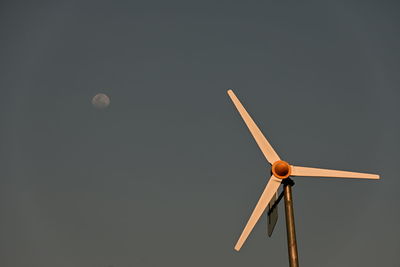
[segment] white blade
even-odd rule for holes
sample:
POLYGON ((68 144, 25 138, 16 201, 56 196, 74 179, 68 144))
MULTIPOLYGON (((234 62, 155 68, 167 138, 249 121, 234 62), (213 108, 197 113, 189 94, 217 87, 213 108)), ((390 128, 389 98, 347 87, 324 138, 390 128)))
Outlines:
POLYGON ((294 176, 306 176, 327 177, 349 178, 374 179, 380 179, 380 176, 375 174, 362 173, 345 171, 332 170, 326 169, 314 168, 295 166, 291 166, 291 175, 294 176))
POLYGON ((247 126, 257 143, 262 152, 268 161, 268 162, 272 164, 276 161, 280 160, 280 158, 279 157, 270 144, 264 136, 258 127, 247 112, 241 103, 232 90, 228 90, 228 94, 236 107, 247 126))
POLYGON ((267 206, 278 189, 280 185, 282 180, 272 175, 263 192, 250 217, 244 229, 235 246, 235 250, 239 251, 257 222, 265 210, 267 206))

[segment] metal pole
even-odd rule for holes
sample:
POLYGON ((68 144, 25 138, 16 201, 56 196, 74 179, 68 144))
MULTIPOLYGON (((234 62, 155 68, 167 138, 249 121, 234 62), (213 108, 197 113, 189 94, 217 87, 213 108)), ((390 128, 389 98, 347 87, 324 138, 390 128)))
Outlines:
POLYGON ((292 192, 291 187, 295 184, 290 178, 286 178, 283 182, 284 182, 284 192, 285 212, 286 218, 287 238, 289 258, 289 267, 299 267, 297 246, 295 229, 294 216, 293 205, 292 192))

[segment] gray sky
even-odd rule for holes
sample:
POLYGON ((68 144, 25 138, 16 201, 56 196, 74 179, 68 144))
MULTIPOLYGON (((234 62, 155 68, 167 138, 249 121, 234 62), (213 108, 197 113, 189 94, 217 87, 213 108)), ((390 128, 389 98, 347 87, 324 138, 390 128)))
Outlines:
MULTIPOLYGON (((266 218, 260 220, 239 254, 233 247, 269 177, 270 169, 228 97, 225 90, 233 89, 283 159, 297 165, 378 173, 383 177, 380 181, 303 178, 295 178, 294 197, 300 266, 398 266, 400 232, 398 154, 400 150, 400 87, 400 28, 399 5, 397 1, 148 1, 2 1, 0 5, 0 94, 0 266, 30 267, 227 266, 288 266, 284 217, 281 216, 272 238, 266 236, 266 218), (107 93, 111 99, 110 107, 102 110, 93 108, 90 102, 95 93, 107 93)), ((283 204, 278 212, 283 215, 283 204)))

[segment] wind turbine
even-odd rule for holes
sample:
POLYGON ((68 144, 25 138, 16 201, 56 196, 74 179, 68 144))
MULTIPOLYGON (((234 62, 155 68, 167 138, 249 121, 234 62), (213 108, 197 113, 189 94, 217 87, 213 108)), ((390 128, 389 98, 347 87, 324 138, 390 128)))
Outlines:
POLYGON ((236 107, 245 123, 268 162, 272 165, 271 170, 272 174, 251 215, 234 248, 239 251, 248 237, 257 222, 266 209, 269 204, 274 201, 278 190, 282 183, 284 186, 285 211, 286 217, 287 235, 289 259, 289 263, 291 267, 298 267, 298 255, 294 220, 293 203, 291 189, 294 183, 289 177, 294 176, 329 177, 366 179, 380 179, 379 175, 373 174, 334 170, 296 166, 291 165, 287 162, 280 159, 278 155, 243 106, 232 90, 228 90, 228 94, 236 107))

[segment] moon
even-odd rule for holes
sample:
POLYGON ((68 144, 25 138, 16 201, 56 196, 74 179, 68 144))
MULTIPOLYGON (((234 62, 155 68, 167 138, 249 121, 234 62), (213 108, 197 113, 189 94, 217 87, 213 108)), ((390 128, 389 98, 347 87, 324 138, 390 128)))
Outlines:
POLYGON ((92 98, 91 102, 94 107, 99 109, 103 109, 108 107, 110 103, 110 99, 106 94, 102 93, 98 93, 92 98))

